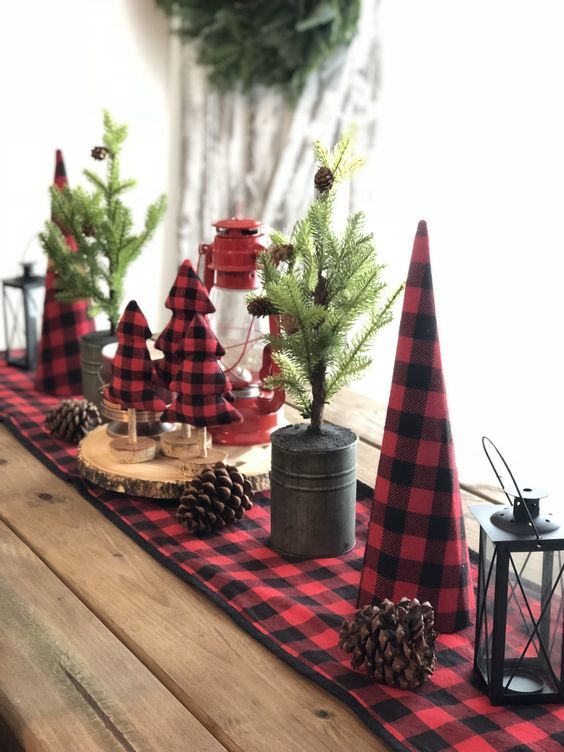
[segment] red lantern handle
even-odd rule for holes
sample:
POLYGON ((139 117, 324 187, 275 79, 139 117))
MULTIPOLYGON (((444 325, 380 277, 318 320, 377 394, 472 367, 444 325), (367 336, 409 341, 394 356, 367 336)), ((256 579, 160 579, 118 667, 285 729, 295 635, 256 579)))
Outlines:
MULTIPOLYGON (((271 389, 270 390, 263 388, 263 391, 256 401, 259 411, 265 414, 274 412, 278 410, 284 405, 285 399, 285 390, 281 388, 271 389), (267 398, 266 394, 270 394, 267 398)), ((262 365, 259 374, 262 382, 266 377, 280 372, 280 370, 272 358, 272 349, 270 345, 264 345, 262 365)), ((279 335, 279 322, 277 316, 269 316, 270 334, 279 335)))
MULTIPOLYGON (((212 262, 213 244, 201 243, 198 247, 200 259, 204 256, 204 275, 203 282, 208 291, 209 292, 214 284, 215 278, 214 270, 212 267, 212 262)), ((198 262, 198 269, 197 273, 199 274, 199 268, 200 264, 198 262)))

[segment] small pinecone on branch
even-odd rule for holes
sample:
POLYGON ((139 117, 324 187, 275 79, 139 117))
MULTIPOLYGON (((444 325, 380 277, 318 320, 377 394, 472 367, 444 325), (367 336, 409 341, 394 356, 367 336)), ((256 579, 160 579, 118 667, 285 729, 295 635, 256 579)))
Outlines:
POLYGON ((103 161, 109 154, 109 149, 104 146, 97 146, 91 149, 91 157, 99 161, 103 161))
POLYGON ((276 308, 266 296, 256 296, 247 302, 247 310, 250 315, 257 317, 262 317, 272 315, 278 312, 276 308))
POLYGON ((85 399, 79 400, 65 399, 55 408, 48 413, 45 420, 48 431, 60 439, 77 444, 88 432, 101 425, 102 421, 97 405, 85 399))
POLYGON ((435 663, 435 642, 437 635, 434 629, 434 611, 429 602, 420 603, 417 599, 402 598, 397 605, 385 598, 379 606, 365 606, 356 612, 354 622, 344 621, 340 632, 339 644, 345 651, 352 654, 351 666, 356 669, 364 665, 367 672, 375 677, 377 682, 399 687, 403 689, 414 689, 426 681, 433 672, 435 663))
POLYGON ((290 314, 285 313, 280 316, 280 322, 284 331, 288 335, 293 334, 299 330, 299 325, 298 321, 295 317, 290 314))
POLYGON ((285 262, 291 260, 294 254, 294 248, 292 244, 283 244, 279 245, 274 245, 269 248, 270 253, 274 262, 285 262))
POLYGON ((333 185, 334 181, 334 176, 332 172, 329 168, 325 166, 321 166, 317 171, 314 178, 314 183, 315 187, 319 193, 324 193, 330 190, 333 185))
POLYGON ((82 228, 82 232, 85 237, 95 237, 96 233, 95 227, 89 223, 85 223, 82 228))
POLYGON ((176 514, 177 520, 184 526, 195 532, 211 532, 239 520, 252 506, 253 491, 249 480, 233 466, 218 462, 212 467, 206 467, 199 476, 193 479, 181 499, 176 514))

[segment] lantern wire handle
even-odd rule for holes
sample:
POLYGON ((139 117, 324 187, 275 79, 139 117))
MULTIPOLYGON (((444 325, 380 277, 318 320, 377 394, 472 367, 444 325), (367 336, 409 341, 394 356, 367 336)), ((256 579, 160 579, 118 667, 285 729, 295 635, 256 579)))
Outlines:
POLYGON ((537 540, 541 540, 541 536, 538 531, 528 506, 522 496, 520 488, 514 476, 505 459, 499 450, 491 440, 487 436, 482 436, 482 445, 487 458, 495 474, 500 486, 506 497, 510 505, 514 506, 512 499, 506 490, 500 474, 497 469, 487 449, 486 442, 488 442, 493 448, 509 474, 521 502, 527 513, 531 525, 534 531, 537 540))

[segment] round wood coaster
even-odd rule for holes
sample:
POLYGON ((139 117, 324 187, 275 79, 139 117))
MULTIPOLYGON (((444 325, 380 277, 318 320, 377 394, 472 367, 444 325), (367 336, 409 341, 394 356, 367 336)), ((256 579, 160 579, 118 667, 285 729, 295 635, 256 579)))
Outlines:
POLYGON ((155 458, 159 449, 159 446, 156 441, 148 437, 139 436, 134 444, 130 443, 129 439, 125 437, 112 440, 110 444, 110 451, 114 459, 121 463, 139 463, 146 462, 155 458))
MULTIPOLYGON (((106 426, 102 425, 90 432, 79 444, 77 459, 77 469, 80 475, 94 484, 111 491, 158 499, 179 499, 191 479, 182 469, 180 460, 159 454, 152 460, 141 463, 121 463, 114 459, 109 448, 113 437, 107 435, 106 426)), ((258 445, 241 447, 231 446, 225 448, 228 453, 227 463, 237 467, 245 473, 255 490, 267 490, 270 486, 269 474, 270 468, 270 445, 258 445)), ((208 456, 206 464, 211 464, 208 456)))

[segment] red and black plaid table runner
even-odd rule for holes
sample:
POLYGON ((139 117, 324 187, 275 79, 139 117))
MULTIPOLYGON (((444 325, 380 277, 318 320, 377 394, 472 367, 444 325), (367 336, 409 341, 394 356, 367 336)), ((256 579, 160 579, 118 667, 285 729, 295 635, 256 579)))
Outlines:
POLYGON ((161 563, 207 595, 249 633, 288 664, 346 703, 374 733, 396 750, 480 752, 556 752, 564 747, 564 706, 537 705, 507 708, 491 706, 472 670, 473 628, 439 637, 437 667, 429 682, 412 692, 375 684, 366 674, 350 669, 349 657, 337 647, 339 624, 354 613, 370 510, 371 489, 359 485, 357 546, 343 557, 304 561, 285 559, 269 549, 269 497, 260 494, 253 509, 236 528, 216 534, 193 535, 175 522, 175 502, 159 502, 111 493, 85 483, 75 475, 75 449, 48 435, 43 428, 43 416, 57 401, 35 392, 28 374, 2 365, 0 369, 0 408, 5 424, 45 465, 74 484, 82 495, 161 563))

